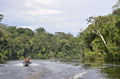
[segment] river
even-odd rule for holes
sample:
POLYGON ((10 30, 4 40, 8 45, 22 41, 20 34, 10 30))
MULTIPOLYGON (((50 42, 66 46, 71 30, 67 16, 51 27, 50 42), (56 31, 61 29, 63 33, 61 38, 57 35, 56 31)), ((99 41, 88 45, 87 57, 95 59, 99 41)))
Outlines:
POLYGON ((65 61, 63 60, 32 60, 32 64, 28 67, 24 67, 22 63, 22 61, 17 60, 15 61, 9 61, 5 64, 0 64, 0 79, 120 79, 120 65, 116 64, 102 63, 86 63, 80 62, 80 60, 65 61))

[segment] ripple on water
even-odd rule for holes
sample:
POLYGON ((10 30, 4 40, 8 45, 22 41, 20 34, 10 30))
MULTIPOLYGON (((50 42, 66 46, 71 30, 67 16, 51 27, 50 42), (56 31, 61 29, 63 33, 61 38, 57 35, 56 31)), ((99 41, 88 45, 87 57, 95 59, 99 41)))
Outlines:
POLYGON ((23 64, 21 63, 17 63, 19 64, 15 64, 12 66, 23 66, 23 64))
POLYGON ((83 76, 84 76, 88 73, 86 72, 83 72, 76 74, 68 79, 76 79, 83 78, 83 76))
POLYGON ((38 66, 40 65, 36 63, 32 63, 32 64, 29 65, 31 66, 38 66))
MULTIPOLYGON (((17 63, 19 64, 15 64, 12 66, 25 66, 21 63, 17 63)), ((32 63, 32 64, 29 65, 31 66, 38 66, 40 65, 36 63, 32 63)))

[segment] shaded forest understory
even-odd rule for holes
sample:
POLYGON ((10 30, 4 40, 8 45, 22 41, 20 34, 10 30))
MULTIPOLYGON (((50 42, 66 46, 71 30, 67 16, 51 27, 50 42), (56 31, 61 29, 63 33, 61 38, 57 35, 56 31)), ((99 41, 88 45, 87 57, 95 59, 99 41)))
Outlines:
MULTIPOLYGON (((47 59, 54 58, 52 59, 58 58, 56 59, 67 58, 79 58, 77 59, 84 58, 94 60, 109 60, 120 61, 120 9, 116 9, 118 10, 113 11, 113 13, 105 16, 91 17, 87 19, 87 20, 89 24, 88 28, 86 29, 82 32, 76 37, 75 38, 72 34, 60 32, 56 32, 55 34, 48 33, 45 29, 40 27, 34 31, 30 30, 32 29, 24 28, 18 28, 14 26, 9 26, 1 23, 0 26, 0 62, 2 62, 6 60, 17 59, 22 59, 27 56, 28 56, 35 59, 47 59)), ((0 15, 0 22, 3 18, 3 15, 0 15)))

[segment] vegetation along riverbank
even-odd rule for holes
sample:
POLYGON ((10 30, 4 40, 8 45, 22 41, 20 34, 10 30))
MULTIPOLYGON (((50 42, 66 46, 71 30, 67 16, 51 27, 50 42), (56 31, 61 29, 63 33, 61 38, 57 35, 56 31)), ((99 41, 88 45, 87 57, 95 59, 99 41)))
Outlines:
MULTIPOLYGON (((109 60, 120 61, 120 9, 116 9, 118 10, 114 10, 112 14, 107 15, 103 16, 91 17, 87 19, 88 23, 89 23, 88 28, 81 32, 76 37, 69 33, 60 32, 56 32, 55 34, 48 33, 45 29, 41 27, 33 31, 31 29, 27 28, 18 28, 15 26, 9 26, 2 23, 0 23, 0 62, 2 62, 6 60, 21 59, 22 59, 26 56, 28 56, 35 59, 53 59, 58 58, 56 59, 67 58, 84 58, 94 60, 109 60)), ((2 21, 3 17, 2 13, 1 15, 0 13, 0 22, 2 21)))

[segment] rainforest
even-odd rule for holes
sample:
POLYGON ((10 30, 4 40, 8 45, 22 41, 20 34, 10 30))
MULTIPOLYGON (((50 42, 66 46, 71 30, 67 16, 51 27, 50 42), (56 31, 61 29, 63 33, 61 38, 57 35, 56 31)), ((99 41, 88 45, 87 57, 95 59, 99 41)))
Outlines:
POLYGON ((4 19, 4 14, 0 14, 0 58, 0 62, 4 62, 9 60, 24 59, 24 57, 29 57, 33 59, 72 59, 70 58, 77 59, 84 59, 100 61, 104 61, 108 60, 113 61, 120 61, 120 8, 119 8, 115 10, 110 14, 103 16, 95 16, 87 18, 88 26, 85 30, 80 32, 77 36, 73 36, 71 33, 57 32, 53 34, 48 32, 42 27, 38 28, 35 30, 34 31, 28 28, 19 28, 15 26, 11 26, 7 25, 4 23, 2 23, 2 19, 4 19))

